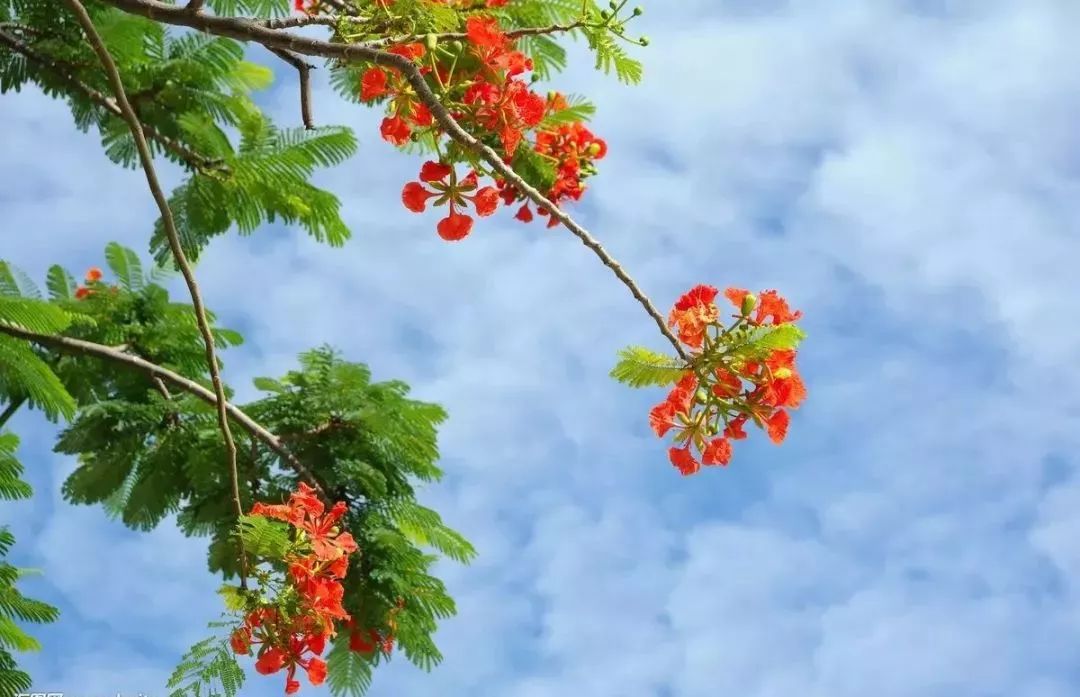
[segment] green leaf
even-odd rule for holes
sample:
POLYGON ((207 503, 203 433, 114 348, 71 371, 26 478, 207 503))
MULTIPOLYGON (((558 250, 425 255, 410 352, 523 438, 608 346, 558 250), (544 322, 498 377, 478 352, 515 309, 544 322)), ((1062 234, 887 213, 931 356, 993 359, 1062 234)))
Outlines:
POLYGON ((21 270, 0 259, 0 296, 13 297, 41 298, 40 291, 30 278, 21 270))
POLYGON ((753 343, 755 347, 770 350, 791 350, 796 348, 806 335, 800 328, 793 324, 784 324, 772 327, 759 338, 755 339, 753 343))
POLYGON ((349 637, 348 632, 342 632, 336 639, 327 657, 328 676, 327 680, 331 694, 335 697, 362 697, 370 687, 372 679, 372 662, 358 653, 350 650, 348 645, 349 637))
POLYGON ((290 544, 289 528, 282 523, 259 516, 246 515, 241 518, 239 524, 240 535, 246 550, 255 556, 270 559, 282 559, 290 544))
POLYGON ((280 381, 267 377, 257 377, 253 379, 253 385, 258 389, 262 391, 278 393, 283 393, 287 391, 287 389, 280 381))
POLYGON ((47 281, 46 285, 51 299, 58 300, 65 300, 72 299, 77 285, 73 277, 62 267, 58 265, 52 265, 47 272, 47 281))
POLYGON ((69 419, 73 417, 76 409, 76 403, 63 384, 49 366, 24 343, 6 336, 0 336, 0 390, 9 394, 21 394, 27 396, 32 404, 42 409, 51 420, 59 416, 69 419))
POLYGON ((619 360, 609 376, 632 387, 663 386, 673 384, 687 374, 688 370, 684 364, 669 357, 638 346, 633 346, 620 350, 619 360))
POLYGON ((239 587, 228 584, 224 584, 217 591, 222 597, 227 610, 232 611, 241 611, 245 609, 247 598, 244 590, 239 587))
POLYGON ((141 262, 137 254, 115 242, 111 242, 106 246, 105 257, 109 267, 122 287, 130 291, 136 292, 143 288, 144 280, 141 262))

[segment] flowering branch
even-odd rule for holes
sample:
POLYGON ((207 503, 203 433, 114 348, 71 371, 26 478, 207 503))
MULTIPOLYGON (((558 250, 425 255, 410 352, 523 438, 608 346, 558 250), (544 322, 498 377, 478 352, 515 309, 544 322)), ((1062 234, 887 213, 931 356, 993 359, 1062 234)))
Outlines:
POLYGON ((689 357, 678 340, 671 332, 660 313, 623 268, 587 230, 520 176, 493 150, 463 128, 453 117, 430 88, 416 64, 406 57, 364 45, 324 41, 270 29, 256 21, 235 17, 217 17, 190 13, 181 8, 154 0, 103 0, 108 4, 126 12, 169 24, 183 26, 244 41, 254 41, 269 49, 284 49, 301 55, 316 56, 348 62, 365 61, 400 71, 439 124, 451 138, 481 158, 495 171, 541 209, 563 224, 613 272, 650 316, 681 358, 689 362, 689 357))

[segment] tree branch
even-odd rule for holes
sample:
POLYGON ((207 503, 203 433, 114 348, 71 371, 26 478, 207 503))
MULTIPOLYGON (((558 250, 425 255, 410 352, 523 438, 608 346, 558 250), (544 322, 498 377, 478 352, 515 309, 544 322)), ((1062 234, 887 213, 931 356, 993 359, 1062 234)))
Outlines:
MULTIPOLYGON (((153 380, 168 383, 181 390, 189 393, 215 407, 221 404, 214 392, 183 376, 140 357, 104 345, 73 338, 32 332, 19 327, 0 323, 0 333, 23 339, 52 350, 72 354, 89 356, 125 365, 145 373, 153 380)), ((279 438, 231 403, 224 402, 224 409, 235 422, 278 455, 301 477, 315 489, 328 505, 332 504, 324 488, 310 470, 283 444, 279 438)))
MULTIPOLYGON (((96 90, 69 73, 66 66, 36 51, 33 47, 0 28, 0 43, 23 56, 72 88, 77 90, 100 107, 119 118, 123 118, 122 111, 113 99, 96 90)), ((206 170, 224 167, 220 161, 207 158, 192 150, 182 143, 161 133, 147 123, 141 123, 145 134, 174 154, 193 170, 206 170)))
POLYGON ((10 419, 26 401, 26 397, 21 397, 12 400, 3 411, 0 415, 0 429, 2 429, 10 419))
MULTIPOLYGON (((220 374, 213 338, 199 288, 181 245, 173 216, 156 174, 151 153, 139 120, 126 95, 118 69, 87 11, 79 0, 65 0, 78 20, 105 70, 119 106, 135 141, 148 185, 158 207, 173 256, 185 280, 192 300, 197 323, 204 342, 206 359, 217 402, 218 422, 225 443, 232 487, 232 493, 238 519, 245 514, 240 497, 237 464, 237 449, 230 430, 224 387, 220 374)), ((246 588, 247 562, 243 542, 238 540, 240 556, 240 587, 246 588)))
POLYGON ((299 80, 301 115, 302 122, 307 129, 311 130, 315 128, 311 112, 311 91, 310 72, 314 67, 296 55, 286 50, 278 49, 268 49, 296 69, 298 73, 299 80))
POLYGON ((437 98, 415 64, 406 58, 361 44, 348 44, 323 41, 269 29, 261 24, 242 18, 193 15, 180 8, 154 0, 103 0, 108 4, 127 12, 169 24, 191 27, 203 31, 244 41, 254 41, 268 48, 284 49, 303 55, 316 56, 350 62, 359 60, 394 68, 402 72, 435 118, 449 136, 480 156, 494 170, 538 206, 548 211, 552 217, 562 223, 615 274, 652 318, 661 332, 682 359, 689 362, 690 358, 653 304, 621 266, 588 231, 523 179, 493 150, 461 127, 437 98))

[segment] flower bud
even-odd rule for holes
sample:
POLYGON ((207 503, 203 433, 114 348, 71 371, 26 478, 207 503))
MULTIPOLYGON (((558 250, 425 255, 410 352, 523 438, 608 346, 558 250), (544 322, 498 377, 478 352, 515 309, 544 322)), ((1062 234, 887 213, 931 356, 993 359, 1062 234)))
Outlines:
POLYGON ((619 3, 615 0, 610 0, 609 3, 609 7, 613 10, 617 10, 619 7, 619 3))
POLYGON ((601 18, 605 19, 605 20, 609 18, 611 16, 611 12, 607 10, 602 10, 600 13, 601 18))
POLYGON ((649 45, 649 41, 648 37, 644 36, 642 36, 639 40, 639 44, 644 47, 649 45))
POLYGON ((426 35, 426 46, 429 51, 435 51, 437 47, 438 39, 435 33, 430 33, 426 35))
POLYGON ((602 149, 599 143, 593 142, 586 149, 587 154, 591 157, 595 157, 600 154, 602 149))
POLYGON ((708 394, 703 388, 699 388, 695 394, 695 398, 698 403, 705 404, 708 400, 708 394))
POLYGON ((639 6, 638 6, 633 9, 632 14, 634 16, 639 16, 643 14, 643 8, 639 6))
POLYGON ((749 313, 753 310, 757 303, 757 298, 753 293, 749 293, 742 299, 741 310, 741 315, 749 315, 749 313))

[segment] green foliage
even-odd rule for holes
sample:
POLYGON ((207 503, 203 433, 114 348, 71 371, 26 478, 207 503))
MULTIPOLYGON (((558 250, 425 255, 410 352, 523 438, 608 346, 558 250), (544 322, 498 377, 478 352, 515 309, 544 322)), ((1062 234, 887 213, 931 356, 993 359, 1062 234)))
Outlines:
MULTIPOLYGON (((235 226, 241 234, 249 234, 263 224, 278 221, 302 226, 318 241, 340 247, 351 235, 340 217, 340 201, 334 196, 307 183, 317 168, 335 165, 350 157, 356 151, 356 141, 352 131, 339 127, 279 130, 260 114, 252 111, 237 123, 242 137, 239 148, 234 150, 227 140, 205 141, 204 146, 223 161, 231 174, 226 177, 214 172, 195 174, 174 192, 169 202, 185 254, 195 260, 209 240, 235 226)), ((172 257, 160 219, 150 245, 158 263, 164 264, 172 257)), ((199 125, 193 121, 189 124, 192 136, 198 132, 199 125)))
POLYGON ((54 265, 48 270, 47 277, 47 287, 51 300, 72 300, 77 287, 75 280, 68 272, 58 265, 54 265))
MULTIPOLYGON (((394 608, 398 648, 414 664, 429 670, 442 658, 432 639, 439 621, 455 614, 455 604, 431 570, 440 557, 466 563, 476 555, 472 546, 434 511, 416 502, 416 486, 441 479, 436 429, 447 417, 442 407, 410 398, 408 386, 399 381, 375 382, 366 365, 347 361, 326 346, 301 354, 297 368, 279 377, 254 380, 263 396, 240 408, 280 438, 334 498, 350 503, 342 523, 362 546, 345 581, 345 607, 363 626, 386 632, 394 608)), ((27 366, 39 366, 70 398, 69 421, 59 435, 55 451, 78 457, 78 466, 61 487, 66 500, 78 504, 98 504, 130 528, 149 531, 174 514, 184 534, 209 538, 208 567, 230 579, 238 573, 237 529, 247 550, 262 557, 275 558, 290 540, 286 525, 251 515, 237 520, 215 409, 197 398, 154 381, 128 367, 85 355, 37 351, 18 338, 0 335, 0 349, 20 352, 17 361, 0 361, 0 377, 14 365, 21 373, 17 384, 28 385, 27 366)), ((48 273, 52 302, 0 295, 0 320, 37 331, 113 346, 210 385, 202 342, 189 305, 173 302, 136 253, 113 243, 105 250, 108 269, 91 296, 76 301, 71 295, 72 275, 58 266, 48 273)), ((246 511, 257 501, 282 504, 301 478, 278 454, 252 442, 238 424, 233 426, 240 448, 241 500, 246 511)), ((177 695, 203 695, 209 681, 227 694, 228 667, 212 642, 195 647, 171 686, 177 695)), ((365 689, 380 655, 365 657, 338 651, 332 661, 343 668, 329 678, 337 695, 365 689)), ((0 440, 0 475, 20 473, 7 440, 0 440)), ((239 334, 214 326, 220 349, 241 342, 239 334)), ((15 495, 25 491, 19 484, 0 488, 15 495)))
MULTIPOLYGON (((19 623, 45 624, 54 622, 59 614, 56 608, 43 602, 24 596, 16 587, 17 582, 31 571, 10 565, 5 559, 14 542, 14 538, 7 526, 0 526, 0 694, 13 694, 29 690, 32 683, 28 674, 18 669, 12 652, 38 651, 40 644, 20 627, 19 623)), ((22 467, 15 457, 19 439, 13 434, 0 431, 0 500, 15 500, 29 497, 32 492, 30 486, 21 479, 22 467)))
POLYGON ((243 670, 237 661, 226 639, 214 636, 198 642, 190 648, 170 677, 166 687, 175 688, 168 697, 235 697, 243 685, 245 677, 243 670))
MULTIPOLYGON (((335 640, 327 656, 327 683, 334 697, 362 697, 371 685, 374 661, 359 654, 349 650, 349 638, 347 634, 341 634, 335 640)), ((378 653, 373 658, 377 660, 378 653)))
POLYGON ((595 114, 596 106, 579 95, 566 95, 567 108, 547 114, 541 125, 545 129, 569 123, 587 121, 595 114))
POLYGON ((729 348, 729 352, 749 359, 764 359, 773 352, 779 350, 794 350, 805 337, 805 333, 797 326, 793 324, 758 326, 742 333, 733 342, 729 348))
POLYGON ((687 374, 687 367, 678 361, 643 347, 632 346, 622 349, 619 353, 619 359, 609 376, 632 387, 663 386, 673 384, 687 374))
POLYGON ((247 515, 240 519, 240 536, 247 551, 255 557, 278 559, 282 558, 290 545, 290 531, 287 525, 278 521, 268 519, 264 517, 247 515))
POLYGON ((589 46, 596 55, 596 68, 607 74, 614 72, 620 81, 627 84, 636 84, 640 82, 643 76, 643 68, 641 63, 629 55, 620 43, 621 39, 606 30, 597 30, 589 29, 584 32, 589 46))

